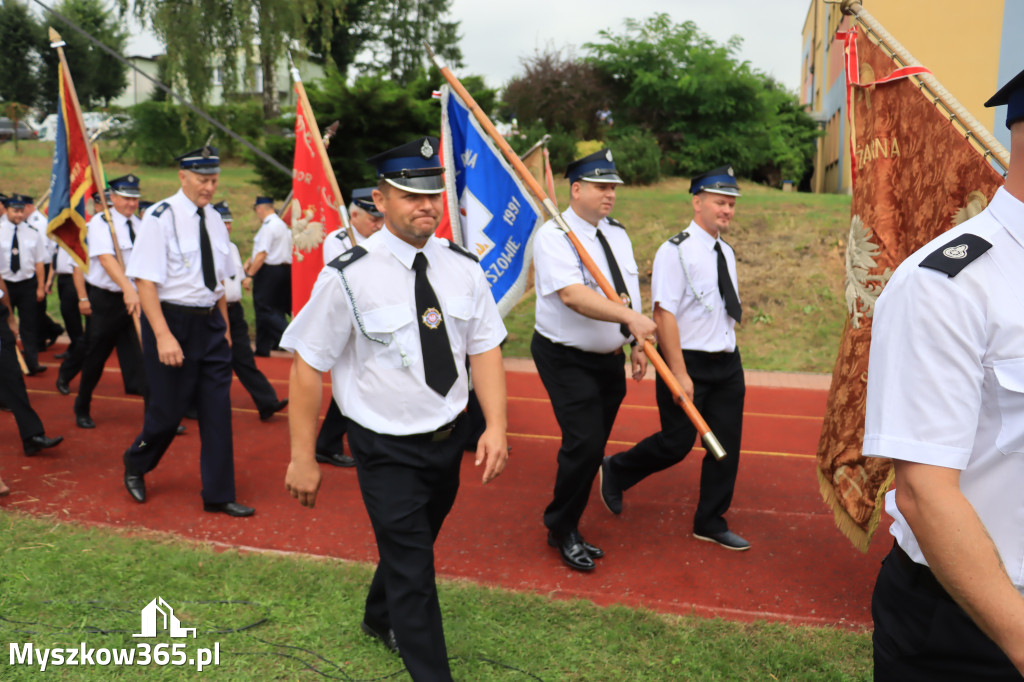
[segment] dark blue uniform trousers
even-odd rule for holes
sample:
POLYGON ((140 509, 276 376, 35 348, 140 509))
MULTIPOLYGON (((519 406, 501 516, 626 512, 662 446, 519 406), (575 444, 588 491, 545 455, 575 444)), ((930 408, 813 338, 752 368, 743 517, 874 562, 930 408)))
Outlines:
POLYGON ((279 400, 275 390, 263 373, 257 368, 249 336, 249 332, 241 302, 234 302, 227 305, 232 342, 231 351, 233 371, 256 405, 258 409, 268 408, 279 400))
POLYGON ((184 359, 182 367, 172 367, 159 362, 155 337, 146 317, 142 316, 142 342, 145 371, 149 382, 150 398, 145 411, 143 430, 124 454, 125 469, 130 474, 143 475, 154 469, 174 439, 177 427, 193 397, 197 406, 201 446, 200 457, 203 501, 209 505, 235 501, 230 397, 229 393, 232 377, 231 352, 225 336, 227 326, 217 307, 207 314, 186 313, 178 307, 163 306, 163 312, 168 326, 182 348, 184 359))
POLYGON ((376 537, 380 560, 367 596, 364 620, 379 633, 393 628, 404 664, 415 681, 449 681, 451 677, 435 580, 433 545, 457 495, 466 422, 462 420, 450 437, 437 443, 428 436, 391 436, 375 433, 349 420, 349 445, 356 462, 361 493, 376 537))
POLYGON ((291 264, 270 265, 264 264, 256 273, 253 279, 253 297, 256 332, 256 353, 264 356, 277 347, 288 323, 287 316, 291 309, 291 264))
POLYGON ((19 331, 23 346, 23 355, 28 371, 34 371, 40 367, 38 360, 38 303, 36 299, 37 278, 34 276, 26 280, 15 282, 5 280, 11 307, 18 312, 19 331))
POLYGON ((323 422, 319 431, 316 443, 316 452, 326 454, 343 454, 343 438, 347 430, 348 421, 341 413, 336 402, 332 397, 323 422))
MULTIPOLYGON (((694 404, 728 455, 722 460, 716 459, 710 452, 706 453, 702 462, 699 500, 694 518, 694 531, 703 534, 713 534, 729 530, 724 515, 730 506, 738 471, 745 392, 745 382, 739 349, 731 353, 712 353, 684 350, 683 354, 688 373, 694 384, 694 404)), ((622 490, 626 490, 653 473, 663 470, 683 460, 694 447, 697 434, 696 429, 674 399, 669 388, 658 375, 656 382, 656 395, 662 430, 638 443, 630 450, 612 457, 609 466, 614 481, 622 490)))
POLYGON ((553 498, 544 513, 544 525, 556 535, 563 536, 577 529, 588 500, 593 482, 603 461, 605 448, 619 408, 626 392, 623 353, 600 354, 583 351, 556 343, 535 332, 531 345, 531 351, 540 377, 547 391, 562 434, 553 498))
POLYGON ((0 301, 0 403, 11 409, 19 430, 19 434, 23 441, 38 435, 44 435, 44 427, 37 414, 30 404, 24 380, 16 354, 16 340, 8 325, 8 309, 4 303, 0 301))

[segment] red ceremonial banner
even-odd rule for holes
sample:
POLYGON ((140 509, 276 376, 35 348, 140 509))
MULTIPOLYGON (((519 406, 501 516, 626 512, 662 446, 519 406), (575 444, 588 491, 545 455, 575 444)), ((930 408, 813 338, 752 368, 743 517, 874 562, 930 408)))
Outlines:
POLYGON ((894 270, 908 256, 941 233, 983 210, 1004 179, 908 76, 928 71, 922 67, 900 68, 877 44, 854 28, 835 37, 845 43, 853 186, 850 229, 846 254, 846 299, 848 315, 834 371, 817 456, 817 471, 823 497, 833 510, 838 528, 862 551, 866 551, 880 521, 884 495, 892 482, 892 461, 862 456, 868 361, 874 303, 894 270))
POLYGON ((285 219, 291 227, 293 240, 292 283, 292 315, 297 314, 308 300, 315 282, 324 265, 321 247, 324 235, 342 227, 340 196, 336 196, 332 183, 333 177, 328 177, 330 167, 315 118, 309 107, 301 82, 295 83, 298 100, 295 128, 295 151, 293 165, 293 199, 285 209, 285 219))

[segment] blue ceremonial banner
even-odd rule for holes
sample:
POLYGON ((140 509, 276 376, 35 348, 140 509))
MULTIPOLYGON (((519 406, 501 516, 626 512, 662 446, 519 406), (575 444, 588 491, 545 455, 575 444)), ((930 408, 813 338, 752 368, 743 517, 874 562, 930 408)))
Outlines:
MULTIPOLYGON (((542 221, 540 211, 522 182, 458 96, 445 85, 442 89, 442 155, 445 166, 446 204, 453 239, 478 256, 501 316, 505 316, 519 300, 526 287, 532 255, 532 239, 534 231, 542 221)), ((443 223, 438 236, 446 236, 443 223)))

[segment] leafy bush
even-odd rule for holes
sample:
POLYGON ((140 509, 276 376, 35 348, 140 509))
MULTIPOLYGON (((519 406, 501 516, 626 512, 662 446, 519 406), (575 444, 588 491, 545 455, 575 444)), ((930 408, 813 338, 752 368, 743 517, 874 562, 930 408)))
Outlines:
POLYGON ((662 155, 657 139, 653 134, 639 128, 611 128, 607 134, 606 145, 612 150, 616 167, 625 183, 633 185, 648 185, 660 180, 660 170, 662 155))
MULTIPOLYGON (((188 108, 163 102, 148 101, 128 108, 133 121, 127 136, 127 145, 137 162, 149 165, 168 165, 174 157, 188 150, 202 146, 210 136, 214 133, 213 145, 218 147, 222 158, 240 157, 243 146, 188 108)), ((254 99, 242 102, 232 102, 209 108, 208 113, 227 127, 255 144, 260 144, 263 128, 262 104, 254 99)))

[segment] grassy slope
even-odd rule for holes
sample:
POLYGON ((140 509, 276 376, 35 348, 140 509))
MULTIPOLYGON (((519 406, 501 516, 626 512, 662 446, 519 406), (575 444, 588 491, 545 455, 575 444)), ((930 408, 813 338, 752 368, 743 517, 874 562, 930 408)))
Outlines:
MULTIPOLYGON (((368 566, 323 559, 217 551, 155 534, 140 536, 5 513, 0 518, 0 638, 6 646, 0 665, 0 679, 9 680, 35 679, 27 666, 9 667, 9 644, 30 642, 39 647, 134 647, 137 642, 181 642, 162 636, 156 640, 132 639, 140 627, 139 609, 158 595, 166 599, 186 627, 199 627, 198 638, 186 640, 189 652, 220 642, 222 665, 204 670, 204 680, 321 679, 305 669, 309 664, 337 679, 408 679, 398 660, 357 630, 370 573, 368 566), (265 622, 243 632, 229 632, 265 618, 265 622)), ((870 680, 870 636, 866 633, 759 623, 744 624, 693 617, 675 617, 619 607, 601 608, 584 601, 560 601, 477 586, 461 581, 440 581, 440 593, 453 672, 459 680, 702 680, 870 680)), ((50 668, 61 680, 139 679, 138 668, 50 668)), ((147 679, 166 680, 192 679, 196 672, 169 666, 147 670, 147 679)))

